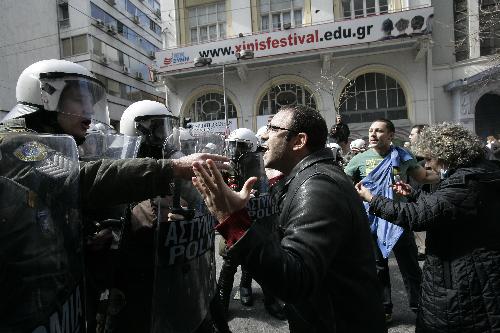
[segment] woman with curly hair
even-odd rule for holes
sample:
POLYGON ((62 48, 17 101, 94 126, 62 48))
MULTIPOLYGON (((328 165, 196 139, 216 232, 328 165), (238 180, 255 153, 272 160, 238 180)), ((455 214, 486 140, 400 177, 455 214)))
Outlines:
POLYGON ((358 192, 363 199, 369 203, 371 213, 395 224, 417 231, 427 231, 426 247, 427 255, 424 265, 420 307, 417 315, 416 332, 500 332, 500 212, 497 207, 500 202, 500 164, 485 159, 485 151, 479 138, 460 125, 444 123, 425 128, 416 142, 416 154, 425 157, 426 165, 441 175, 441 180, 435 192, 427 193, 413 190, 408 184, 397 182, 393 187, 395 191, 408 197, 408 202, 396 202, 385 197, 373 195, 361 184, 356 185, 358 192))

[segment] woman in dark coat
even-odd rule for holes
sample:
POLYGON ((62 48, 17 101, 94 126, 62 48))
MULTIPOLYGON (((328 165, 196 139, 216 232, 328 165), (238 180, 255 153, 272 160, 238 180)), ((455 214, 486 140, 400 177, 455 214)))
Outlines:
POLYGON ((497 207, 500 203, 500 165, 485 159, 481 140, 460 125, 444 123, 430 127, 423 131, 417 142, 415 153, 426 158, 426 166, 441 174, 442 179, 435 192, 431 194, 413 190, 408 184, 398 182, 393 187, 395 191, 408 197, 408 202, 396 202, 387 198, 373 195, 361 184, 356 185, 358 192, 363 199, 368 202, 372 213, 392 223, 409 228, 414 231, 427 231, 426 248, 427 255, 424 265, 420 307, 417 315, 416 332, 500 332, 500 211, 497 207))

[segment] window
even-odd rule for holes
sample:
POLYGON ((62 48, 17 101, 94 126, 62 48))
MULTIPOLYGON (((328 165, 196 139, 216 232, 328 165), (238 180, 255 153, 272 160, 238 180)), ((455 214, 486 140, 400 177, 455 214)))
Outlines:
POLYGON ((141 73, 144 80, 148 79, 149 73, 149 69, 147 64, 143 63, 136 59, 109 45, 94 37, 92 37, 92 53, 97 56, 105 56, 107 63, 111 63, 117 66, 123 66, 127 67, 130 73, 134 76, 137 72, 141 73))
POLYGON ((391 120, 400 119, 407 119, 407 111, 405 94, 398 82, 391 77, 381 73, 368 73, 359 76, 344 88, 339 102, 341 114, 348 123, 365 122, 370 122, 380 118, 386 118, 391 120))
POLYGON ((58 11, 59 25, 61 28, 65 28, 70 26, 69 16, 69 12, 68 3, 62 3, 58 5, 58 11))
POLYGON ((62 57, 69 57, 81 54, 84 54, 88 52, 88 48, 87 35, 81 35, 77 36, 74 36, 70 38, 62 39, 62 57))
POLYGON ((340 18, 345 19, 352 19, 361 17, 365 17, 370 15, 381 14, 387 13, 389 9, 389 0, 340 0, 340 18))
POLYGON ((480 48, 480 55, 482 56, 500 53, 500 0, 480 0, 479 17, 479 26, 480 48))
MULTIPOLYGON (((188 111, 191 118, 194 122, 203 121, 209 121, 223 119, 225 118, 224 109, 224 101, 223 94, 215 92, 213 93, 208 93, 197 98, 195 102, 191 105, 188 111)), ((235 107, 231 100, 227 96, 228 108, 228 118, 236 118, 237 116, 236 108, 235 107)))
POLYGON ((212 40, 221 39, 226 37, 226 23, 225 2, 219 2, 212 4, 188 8, 188 24, 190 33, 191 43, 198 43, 212 40))
POLYGON ((119 82, 106 77, 95 73, 96 78, 106 87, 106 90, 109 95, 118 97, 132 101, 139 101, 145 99, 156 101, 165 104, 165 99, 163 98, 138 89, 134 87, 123 84, 119 82))
POLYGON ((103 56, 104 55, 104 51, 103 48, 105 48, 105 44, 101 41, 97 39, 94 37, 92 37, 92 53, 95 55, 99 56, 103 56))
POLYGON ((285 27, 297 27, 302 25, 304 0, 261 0, 260 5, 261 31, 268 31, 282 29, 285 27))
POLYGON ((268 115, 275 114, 281 107, 291 105, 304 105, 315 109, 317 104, 310 91, 303 86, 291 83, 283 84, 273 87, 265 94, 260 103, 259 110, 259 115, 268 115))
MULTIPOLYGON (((159 51, 159 48, 145 39, 139 37, 139 36, 136 32, 119 21, 118 21, 91 2, 91 14, 93 18, 101 20, 106 24, 113 25, 118 32, 134 44, 142 48, 146 53, 159 51)), ((161 35, 161 30, 160 26, 155 23, 154 25, 151 25, 148 17, 147 25, 144 27, 154 31, 159 35, 161 35)), ((127 9, 131 11, 136 7, 132 5, 131 6, 127 5, 127 9)), ((142 17, 146 17, 144 13, 142 17)))

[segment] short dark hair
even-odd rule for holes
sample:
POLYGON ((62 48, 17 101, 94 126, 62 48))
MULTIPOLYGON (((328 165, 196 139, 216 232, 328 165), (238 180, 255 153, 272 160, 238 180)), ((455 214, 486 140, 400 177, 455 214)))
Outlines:
POLYGON ((393 122, 392 121, 385 118, 381 118, 371 122, 373 123, 377 122, 381 122, 385 123, 387 128, 391 133, 395 133, 395 127, 393 122))
POLYGON ((289 125, 289 129, 294 132, 289 132, 287 136, 287 140, 290 140, 296 132, 302 132, 307 134, 308 139, 306 147, 312 152, 325 148, 328 132, 326 121, 316 109, 301 105, 294 106, 285 106, 278 111, 286 111, 292 113, 291 122, 289 125))
POLYGON ((424 128, 428 127, 428 125, 422 124, 417 124, 413 126, 412 126, 411 130, 412 128, 412 130, 416 128, 418 131, 418 133, 421 133, 424 128))
POLYGON ((350 130, 347 124, 340 122, 341 123, 334 124, 331 128, 329 134, 332 139, 334 139, 337 143, 342 142, 347 143, 349 139, 350 134, 350 130))

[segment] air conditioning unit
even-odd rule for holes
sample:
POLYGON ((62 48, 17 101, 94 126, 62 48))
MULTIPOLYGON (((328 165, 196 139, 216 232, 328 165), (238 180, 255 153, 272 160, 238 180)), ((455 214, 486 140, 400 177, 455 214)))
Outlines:
POLYGON ((109 5, 113 6, 117 5, 116 4, 115 0, 106 0, 109 5))
POLYGON ((129 72, 130 72, 128 67, 124 65, 123 67, 122 65, 122 70, 125 74, 129 74, 129 72))
POLYGON ((155 13, 158 18, 161 18, 161 10, 158 8, 155 13))
POLYGON ((133 17, 133 22, 137 24, 141 23, 140 22, 139 19, 139 15, 138 17, 137 15, 133 17))
POLYGON ((149 51, 148 56, 150 59, 155 59, 155 52, 153 51, 149 51))
POLYGON ((136 72, 135 74, 135 78, 139 80, 143 80, 143 76, 142 72, 136 72))
POLYGON ((99 63, 106 64, 108 63, 107 57, 105 56, 101 56, 99 60, 101 62, 99 63))
POLYGON ((96 25, 100 27, 104 27, 105 24, 104 24, 103 20, 99 19, 96 19, 96 25))
POLYGON ((107 27, 107 32, 113 35, 116 34, 116 30, 115 26, 114 26, 110 24, 108 24, 107 27))

